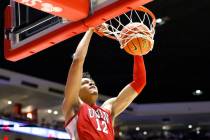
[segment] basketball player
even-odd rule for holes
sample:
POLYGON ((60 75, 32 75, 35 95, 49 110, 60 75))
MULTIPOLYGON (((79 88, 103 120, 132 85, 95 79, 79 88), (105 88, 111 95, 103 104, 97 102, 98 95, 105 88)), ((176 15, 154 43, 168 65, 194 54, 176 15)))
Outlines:
POLYGON ((146 83, 146 75, 144 63, 142 57, 138 56, 134 56, 134 66, 133 81, 124 87, 116 97, 111 98, 104 102, 101 106, 97 106, 96 103, 98 96, 98 90, 93 80, 89 78, 82 77, 83 75, 83 66, 88 49, 89 44, 91 37, 93 33, 93 29, 91 27, 86 33, 80 42, 73 56, 73 60, 69 71, 66 85, 65 90, 65 97, 63 103, 62 108, 65 118, 65 128, 69 134, 72 140, 114 140, 114 136, 113 123, 114 119, 122 112, 126 109, 142 90, 146 83))

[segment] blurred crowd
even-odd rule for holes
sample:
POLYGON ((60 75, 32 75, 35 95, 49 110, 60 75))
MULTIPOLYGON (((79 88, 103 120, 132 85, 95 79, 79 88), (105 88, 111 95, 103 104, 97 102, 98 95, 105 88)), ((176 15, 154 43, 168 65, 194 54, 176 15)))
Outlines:
POLYGON ((11 113, 8 113, 0 112, 0 119, 8 120, 17 122, 24 123, 29 126, 34 126, 48 128, 58 130, 65 131, 64 128, 64 123, 63 121, 59 121, 53 120, 50 122, 44 118, 43 117, 40 121, 31 119, 26 116, 25 114, 19 115, 11 113))

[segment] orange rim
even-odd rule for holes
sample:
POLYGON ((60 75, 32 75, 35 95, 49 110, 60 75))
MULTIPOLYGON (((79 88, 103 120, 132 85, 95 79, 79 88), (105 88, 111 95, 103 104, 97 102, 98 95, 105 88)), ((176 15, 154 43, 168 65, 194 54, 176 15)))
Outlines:
POLYGON ((156 25, 156 17, 155 16, 150 10, 143 6, 140 6, 140 7, 133 9, 135 10, 142 11, 150 15, 152 19, 152 23, 154 29, 156 25))

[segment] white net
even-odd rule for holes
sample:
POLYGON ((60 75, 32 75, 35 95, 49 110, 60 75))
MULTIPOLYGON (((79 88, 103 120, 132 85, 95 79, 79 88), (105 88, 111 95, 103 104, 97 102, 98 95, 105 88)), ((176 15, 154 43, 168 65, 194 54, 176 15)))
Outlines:
POLYGON ((151 42, 151 43, 153 47, 154 41, 155 27, 156 23, 154 15, 149 11, 149 12, 144 10, 146 9, 143 7, 141 7, 141 9, 133 10, 129 11, 129 12, 114 18, 108 21, 97 27, 96 28, 97 33, 100 35, 106 36, 112 39, 115 39, 119 41, 121 49, 122 48, 124 48, 128 42, 135 38, 142 38, 147 40, 151 42))

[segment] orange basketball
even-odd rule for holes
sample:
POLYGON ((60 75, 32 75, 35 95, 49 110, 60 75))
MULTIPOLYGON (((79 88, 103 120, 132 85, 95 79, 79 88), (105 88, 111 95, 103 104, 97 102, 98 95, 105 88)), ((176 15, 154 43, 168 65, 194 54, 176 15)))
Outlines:
POLYGON ((122 42, 121 41, 122 46, 126 52, 132 55, 143 55, 147 54, 151 50, 153 46, 152 42, 147 39, 141 38, 143 37, 138 37, 138 35, 136 34, 141 34, 143 35, 150 36, 150 34, 148 29, 149 28, 144 25, 140 23, 132 23, 127 25, 121 30, 121 34, 122 42), (133 39, 130 40, 130 36, 134 36, 133 39), (123 44, 128 43, 125 45, 123 44), (135 37, 136 35, 137 37, 135 37))
POLYGON ((141 55, 139 56, 147 54, 151 49, 151 42, 145 39, 141 38, 135 38, 133 39, 127 43, 127 44, 124 48, 124 50, 128 53, 132 55, 141 55))

